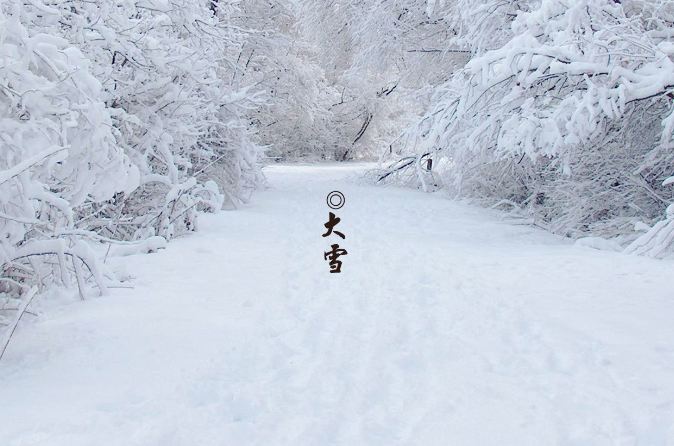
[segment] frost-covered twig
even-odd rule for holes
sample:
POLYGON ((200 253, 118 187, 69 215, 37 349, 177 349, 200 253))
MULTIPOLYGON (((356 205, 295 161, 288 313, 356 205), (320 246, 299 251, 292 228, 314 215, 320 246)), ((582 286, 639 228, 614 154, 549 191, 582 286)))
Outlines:
POLYGON ((23 315, 37 293, 38 289, 37 287, 32 287, 23 298, 13 318, 10 322, 8 328, 5 328, 5 333, 0 339, 0 361, 2 360, 13 335, 23 315))

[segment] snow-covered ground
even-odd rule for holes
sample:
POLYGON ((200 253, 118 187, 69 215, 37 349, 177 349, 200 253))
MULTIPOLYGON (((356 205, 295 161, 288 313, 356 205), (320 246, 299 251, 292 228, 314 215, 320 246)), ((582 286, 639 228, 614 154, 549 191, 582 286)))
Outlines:
POLYGON ((61 305, 20 326, 0 367, 0 446, 153 445, 162 446, 253 445, 674 445, 674 264, 580 247, 535 229, 502 221, 498 214, 449 201, 441 196, 394 188, 377 188, 352 180, 364 166, 320 166, 276 166, 266 169, 271 188, 256 195, 249 207, 203 218, 200 232, 178 240, 159 253, 114 259, 117 269, 124 267, 136 276, 134 289, 115 289, 111 296, 61 305), (348 203, 337 213, 347 240, 321 238, 328 215, 325 197, 332 189, 344 192, 348 203), (341 274, 330 274, 322 253, 336 240, 348 251, 341 274))

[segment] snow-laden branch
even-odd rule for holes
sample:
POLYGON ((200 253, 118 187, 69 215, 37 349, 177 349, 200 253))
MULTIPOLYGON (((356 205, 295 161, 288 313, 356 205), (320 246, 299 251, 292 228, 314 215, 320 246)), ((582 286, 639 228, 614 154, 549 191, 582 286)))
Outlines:
MULTIPOLYGON (((648 2, 601 0, 556 0, 501 2, 497 0, 482 0, 475 2, 459 1, 450 21, 458 25, 458 34, 451 43, 473 49, 473 58, 436 91, 426 115, 398 139, 403 144, 402 155, 419 157, 431 151, 444 167, 445 184, 457 195, 474 197, 491 204, 505 200, 523 208, 535 220, 561 234, 577 236, 588 233, 619 238, 625 245, 639 236, 632 231, 636 222, 657 223, 674 197, 672 189, 667 186, 674 162, 674 49, 667 36, 672 36, 673 10, 648 2)), ((661 249, 672 251, 663 232, 658 230, 661 249)))
POLYGON ((7 170, 0 171, 0 185, 19 175, 21 173, 29 169, 35 165, 44 161, 47 157, 68 149, 65 147, 54 146, 36 154, 7 170))

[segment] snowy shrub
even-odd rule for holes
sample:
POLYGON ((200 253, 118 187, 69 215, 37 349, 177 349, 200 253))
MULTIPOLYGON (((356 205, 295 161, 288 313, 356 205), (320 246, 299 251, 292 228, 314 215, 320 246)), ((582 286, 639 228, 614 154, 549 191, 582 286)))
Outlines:
MULTIPOLYGON (((632 242, 624 251, 628 253, 633 254, 645 255, 658 258, 664 257, 674 251, 674 203, 668 206, 665 213, 665 219, 656 223, 653 227, 648 229, 647 232, 632 242)), ((663 184, 663 186, 669 186, 674 185, 674 177, 669 177, 663 184)))
POLYGON ((196 228, 198 211, 218 211, 223 205, 244 202, 262 178, 258 163, 259 147, 252 139, 254 131, 245 115, 265 103, 264 93, 252 82, 246 83, 235 76, 243 64, 237 58, 251 31, 233 24, 239 8, 232 2, 192 2, 185 0, 164 0, 97 2, 74 0, 58 2, 37 1, 0 3, 0 265, 0 292, 13 297, 33 286, 77 284, 82 296, 87 283, 94 283, 102 293, 109 280, 98 259, 110 243, 124 246, 111 252, 151 251, 164 245, 159 241, 196 228))
POLYGON ((474 27, 467 26, 455 41, 471 45, 472 59, 437 91, 427 115, 405 135, 406 151, 447 161, 443 174, 446 186, 456 195, 476 198, 488 203, 509 202, 525 210, 538 224, 558 233, 576 237, 586 234, 621 237, 626 243, 635 237, 632 229, 636 221, 656 222, 674 199, 673 191, 662 184, 671 173, 674 160, 672 95, 674 91, 674 48, 670 42, 673 30, 672 2, 593 0, 543 0, 523 2, 459 2, 479 4, 480 8, 461 8, 473 18, 474 27), (497 16, 502 17, 480 31, 480 23, 497 16), (473 17, 482 11, 484 18, 473 17))
POLYGON ((76 0, 59 4, 53 15, 43 14, 35 27, 46 27, 76 43, 93 62, 95 75, 103 81, 105 102, 113 112, 115 137, 139 171, 139 186, 133 193, 116 197, 115 203, 108 203, 90 220, 97 231, 115 239, 137 239, 156 234, 168 238, 195 227, 196 210, 219 208, 223 197, 212 188, 203 186, 209 172, 219 168, 223 173, 214 178, 232 202, 246 197, 250 184, 257 182, 256 148, 248 139, 248 131, 240 116, 245 108, 256 102, 256 95, 245 88, 230 85, 231 73, 235 68, 234 54, 245 38, 244 34, 226 27, 231 5, 224 2, 215 15, 205 2, 151 0, 140 3, 129 0, 97 3, 76 0))
POLYGON ((104 289, 103 278, 96 259, 78 231, 78 218, 96 204, 111 199, 116 192, 130 192, 135 187, 131 165, 114 138, 110 114, 101 100, 101 85, 91 74, 88 61, 80 51, 58 37, 41 33, 29 33, 19 20, 18 5, 0 9, 0 234, 1 292, 15 293, 31 284, 69 283, 73 274, 80 285, 89 277, 93 277, 100 290, 104 289))

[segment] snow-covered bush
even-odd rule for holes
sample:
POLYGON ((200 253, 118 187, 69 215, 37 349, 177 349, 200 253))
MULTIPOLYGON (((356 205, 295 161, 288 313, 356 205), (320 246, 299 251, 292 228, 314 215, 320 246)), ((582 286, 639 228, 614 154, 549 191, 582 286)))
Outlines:
POLYGON ((101 83, 91 74, 89 62, 81 52, 62 38, 42 33, 29 33, 20 20, 19 5, 0 8, 0 158, 0 292, 15 293, 35 282, 41 285, 53 282, 68 284, 73 273, 79 285, 92 276, 102 292, 104 288, 102 275, 95 258, 77 230, 79 217, 93 205, 111 199, 116 192, 128 192, 134 189, 133 168, 114 138, 110 113, 101 99, 101 83))
MULTIPOLYGON (((659 258, 666 256, 674 251, 674 203, 668 206, 665 213, 665 219, 656 223, 652 228, 648 228, 646 232, 630 244, 625 250, 626 253, 644 255, 659 258)), ((674 175, 663 182, 663 186, 669 186, 674 185, 674 175)))
MULTIPOLYGON (((261 180, 258 158, 260 148, 252 140, 253 129, 245 116, 265 102, 264 94, 254 83, 236 78, 244 63, 236 58, 253 30, 236 26, 234 17, 240 11, 234 2, 192 2, 185 0, 161 0, 100 2, 31 0, 30 2, 0 2, 0 260, 1 268, 0 293, 13 296, 35 284, 40 285, 76 283, 83 294, 86 282, 94 282, 103 293, 106 279, 95 252, 100 244, 135 242, 141 252, 147 238, 160 236, 166 239, 195 228, 197 211, 211 211, 246 200, 261 180)), ((156 237, 151 246, 159 246, 156 237)))
POLYGON ((590 233, 603 236, 620 236, 626 242, 636 237, 632 230, 636 221, 656 222, 674 199, 673 191, 662 185, 674 167, 674 105, 674 48, 671 43, 674 20, 671 1, 551 0, 512 2, 485 2, 458 2, 465 14, 483 13, 483 17, 473 17, 474 26, 460 27, 457 41, 472 48, 473 58, 437 91, 427 115, 406 133, 406 151, 421 156, 427 154, 439 161, 446 160, 443 176, 447 187, 457 195, 476 198, 488 203, 508 202, 524 209, 542 226, 572 237, 590 233), (479 8, 467 9, 467 3, 479 4, 479 8), (489 18, 498 18, 480 30, 489 18))
POLYGON ((231 85, 232 72, 236 70, 235 55, 246 37, 241 32, 228 27, 228 17, 233 12, 231 4, 222 2, 214 13, 207 3, 175 0, 92 2, 74 0, 55 5, 52 14, 43 13, 33 26, 46 28, 71 40, 92 60, 95 75, 103 81, 105 102, 113 112, 115 137, 139 171, 139 186, 133 193, 116 197, 115 203, 108 203, 88 220, 97 231, 116 239, 137 239, 156 234, 168 238, 195 227, 196 210, 200 207, 219 208, 223 197, 211 186, 206 186, 208 174, 217 171, 214 179, 229 199, 235 202, 247 196, 249 187, 257 181, 256 148, 248 139, 248 130, 241 116, 245 108, 258 101, 254 93, 243 87, 231 85))

